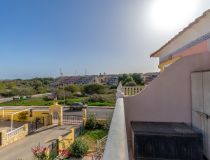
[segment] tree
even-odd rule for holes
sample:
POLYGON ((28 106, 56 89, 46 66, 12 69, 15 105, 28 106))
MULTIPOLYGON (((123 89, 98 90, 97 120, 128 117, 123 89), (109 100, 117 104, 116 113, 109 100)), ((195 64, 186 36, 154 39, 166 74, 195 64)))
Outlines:
POLYGON ((105 86, 104 85, 96 84, 88 84, 90 85, 85 85, 83 89, 83 92, 86 94, 91 94, 89 95, 94 94, 101 94, 105 93, 105 86))
POLYGON ((71 84, 67 86, 66 85, 65 90, 70 92, 73 93, 79 92, 80 90, 79 86, 78 86, 74 84, 71 84))
POLYGON ((11 90, 13 91, 11 91, 13 95, 24 96, 30 96, 34 94, 35 92, 33 88, 31 87, 17 87, 13 89, 11 90))
POLYGON ((37 88, 37 93, 39 94, 46 93, 47 92, 47 88, 42 86, 41 86, 37 88))
POLYGON ((134 73, 131 75, 133 79, 136 83, 138 85, 143 85, 143 79, 140 73, 134 73))
POLYGON ((128 74, 124 74, 120 76, 119 77, 118 81, 120 82, 121 80, 122 83, 127 79, 129 75, 128 74))
POLYGON ((119 83, 121 81, 123 86, 124 85, 125 85, 129 83, 129 82, 133 82, 132 83, 130 83, 134 85, 133 81, 134 82, 138 85, 143 85, 144 83, 143 84, 143 79, 140 73, 135 73, 133 74, 123 74, 123 75, 119 77, 119 83))
POLYGON ((130 81, 126 83, 125 86, 136 86, 137 85, 135 81, 130 81))

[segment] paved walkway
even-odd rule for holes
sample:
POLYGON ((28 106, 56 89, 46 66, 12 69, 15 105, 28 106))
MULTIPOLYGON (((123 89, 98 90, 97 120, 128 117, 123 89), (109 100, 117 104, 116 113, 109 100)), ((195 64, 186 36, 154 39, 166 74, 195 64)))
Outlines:
POLYGON ((5 147, 0 149, 0 159, 3 160, 33 160, 33 156, 31 150, 32 147, 36 146, 40 143, 41 146, 45 146, 49 145, 51 141, 55 139, 61 135, 68 133, 73 126, 69 125, 65 125, 63 126, 54 126, 45 130, 39 132, 32 135, 30 135, 23 139, 16 142, 5 147))

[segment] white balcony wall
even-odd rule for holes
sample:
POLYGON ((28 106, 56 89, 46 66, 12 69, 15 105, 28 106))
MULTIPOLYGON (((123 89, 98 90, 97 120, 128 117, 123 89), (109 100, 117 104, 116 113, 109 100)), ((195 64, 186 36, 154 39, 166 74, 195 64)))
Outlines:
POLYGON ((125 121, 124 106, 123 98, 118 98, 116 104, 112 120, 110 128, 106 145, 105 150, 103 157, 103 160, 129 160, 128 155, 127 138, 125 121))

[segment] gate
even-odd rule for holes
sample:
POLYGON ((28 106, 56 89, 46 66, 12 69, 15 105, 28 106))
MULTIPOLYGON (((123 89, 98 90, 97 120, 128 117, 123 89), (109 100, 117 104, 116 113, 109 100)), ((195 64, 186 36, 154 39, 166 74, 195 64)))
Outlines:
POLYGON ((56 124, 56 126, 59 122, 59 116, 58 112, 54 111, 56 112, 53 112, 52 117, 52 124, 56 124))
POLYGON ((63 118, 63 124, 76 125, 78 125, 83 123, 83 116, 75 115, 64 115, 63 118))
POLYGON ((44 117, 40 118, 36 118, 35 122, 29 123, 29 133, 35 132, 36 131, 42 127, 44 126, 44 117))

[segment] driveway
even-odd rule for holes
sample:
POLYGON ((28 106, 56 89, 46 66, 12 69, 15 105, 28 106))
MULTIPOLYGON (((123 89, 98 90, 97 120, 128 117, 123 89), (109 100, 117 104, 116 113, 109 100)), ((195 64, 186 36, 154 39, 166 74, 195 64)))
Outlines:
POLYGON ((53 126, 50 128, 39 132, 32 135, 30 135, 23 139, 16 142, 5 147, 0 149, 0 159, 3 160, 32 160, 33 158, 32 151, 31 153, 31 148, 38 145, 39 144, 42 146, 48 146, 52 140, 56 139, 61 135, 65 135, 63 134, 69 133, 70 129, 74 126, 69 125, 66 125, 62 126, 53 126))

